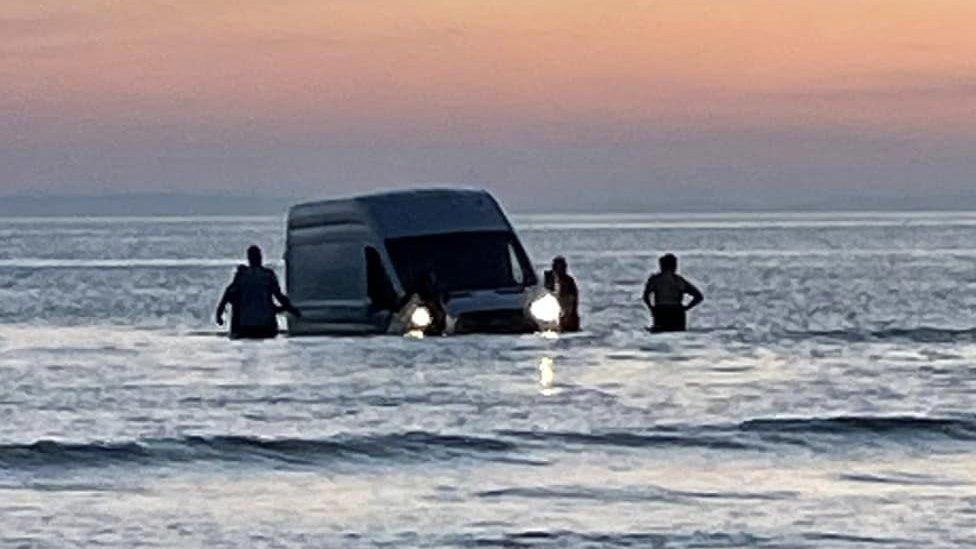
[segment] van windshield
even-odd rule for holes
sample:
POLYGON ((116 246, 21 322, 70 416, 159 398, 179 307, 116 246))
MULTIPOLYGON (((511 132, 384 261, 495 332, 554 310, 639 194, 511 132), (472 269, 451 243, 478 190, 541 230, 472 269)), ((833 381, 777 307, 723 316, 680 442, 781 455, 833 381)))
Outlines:
POLYGON ((386 244, 391 259, 405 290, 411 294, 419 290, 426 273, 433 272, 440 290, 447 292, 522 287, 536 285, 536 278, 524 251, 512 233, 504 231, 484 231, 430 235, 389 239, 386 244))

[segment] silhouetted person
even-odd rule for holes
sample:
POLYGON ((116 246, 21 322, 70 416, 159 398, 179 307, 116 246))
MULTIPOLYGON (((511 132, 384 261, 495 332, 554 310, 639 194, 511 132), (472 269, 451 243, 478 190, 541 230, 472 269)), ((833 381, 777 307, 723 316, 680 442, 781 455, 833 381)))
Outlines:
POLYGON ((281 290, 277 277, 273 270, 264 267, 261 250, 256 246, 250 246, 247 251, 248 265, 239 265, 231 283, 225 290, 216 311, 216 323, 222 326, 225 309, 229 303, 232 307, 232 317, 229 337, 253 339, 274 338, 279 333, 276 315, 279 311, 286 311, 298 317, 302 315, 281 290), (281 305, 275 305, 274 299, 281 305))
POLYGON ((552 270, 545 273, 545 287, 556 296, 560 306, 560 312, 559 327, 561 332, 574 332, 580 330, 580 318, 578 312, 579 293, 575 279, 568 272, 568 266, 564 257, 558 256, 552 261, 552 270))
POLYGON ((442 334, 446 328, 447 314, 445 304, 445 297, 444 292, 437 280, 436 275, 433 270, 427 270, 419 281, 418 287, 416 292, 418 297, 423 304, 429 311, 431 315, 431 324, 425 331, 425 333, 432 334, 442 334))
POLYGON ((642 300, 650 310, 653 318, 652 332, 669 332, 686 330, 686 312, 702 302, 703 296, 699 289, 677 273, 677 259, 674 255, 669 253, 659 259, 660 272, 649 277, 643 291, 642 300), (684 303, 684 295, 689 295, 693 298, 686 306, 684 303))

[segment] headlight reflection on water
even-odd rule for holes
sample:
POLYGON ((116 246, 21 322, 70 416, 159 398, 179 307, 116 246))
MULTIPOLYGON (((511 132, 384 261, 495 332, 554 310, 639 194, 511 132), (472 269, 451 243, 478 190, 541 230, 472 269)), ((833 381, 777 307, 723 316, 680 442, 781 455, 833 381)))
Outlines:
POLYGON ((539 391, 541 395, 548 396, 556 394, 560 391, 555 386, 555 379, 554 360, 550 357, 543 357, 540 361, 538 366, 539 376, 539 391))

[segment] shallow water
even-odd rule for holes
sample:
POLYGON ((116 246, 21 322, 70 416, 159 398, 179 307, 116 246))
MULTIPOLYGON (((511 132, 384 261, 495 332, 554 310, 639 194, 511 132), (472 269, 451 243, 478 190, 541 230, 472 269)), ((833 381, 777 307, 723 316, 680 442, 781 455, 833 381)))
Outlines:
POLYGON ((282 221, 270 218, 202 219, 0 220, 0 546, 378 546, 936 547, 976 545, 976 214, 823 214, 744 216, 540 216, 515 218, 524 242, 539 267, 557 252, 566 255, 583 291, 584 333, 552 339, 536 335, 441 338, 284 338, 265 343, 230 342, 213 334, 212 307, 247 244, 259 242, 273 259, 282 253, 282 221), (704 289, 707 301, 692 316, 693 332, 650 336, 637 297, 644 279, 663 250, 680 255, 682 271, 704 289))

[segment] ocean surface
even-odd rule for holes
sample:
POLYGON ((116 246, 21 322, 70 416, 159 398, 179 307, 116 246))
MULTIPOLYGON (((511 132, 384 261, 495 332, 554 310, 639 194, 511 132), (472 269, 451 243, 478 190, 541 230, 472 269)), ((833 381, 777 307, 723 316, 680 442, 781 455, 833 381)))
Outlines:
POLYGON ((248 244, 258 243, 275 262, 284 249, 282 218, 0 219, 0 547, 452 547, 972 547, 976 538, 976 213, 890 214, 515 216, 521 239, 540 271, 553 255, 565 254, 582 290, 583 333, 560 337, 524 336, 280 338, 269 342, 232 342, 217 335, 212 309, 248 244), (661 252, 678 253, 682 272, 703 289, 707 301, 690 316, 692 332, 650 336, 638 292, 661 252))

